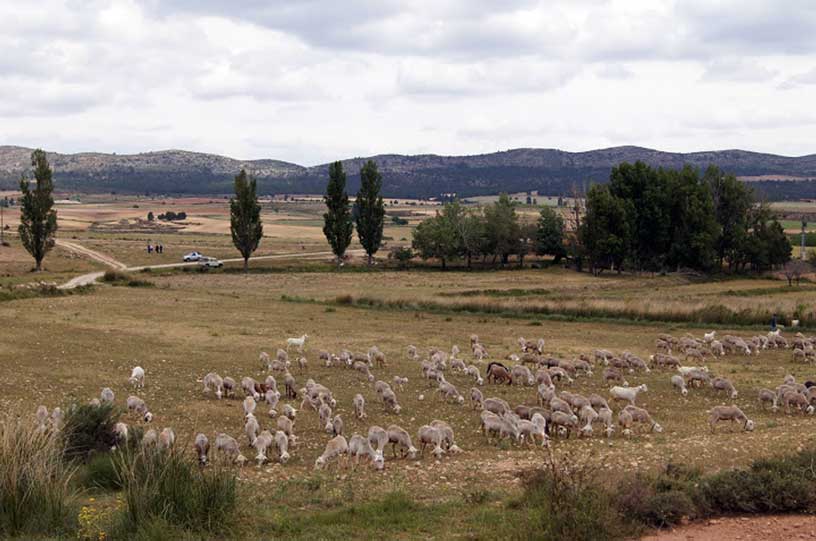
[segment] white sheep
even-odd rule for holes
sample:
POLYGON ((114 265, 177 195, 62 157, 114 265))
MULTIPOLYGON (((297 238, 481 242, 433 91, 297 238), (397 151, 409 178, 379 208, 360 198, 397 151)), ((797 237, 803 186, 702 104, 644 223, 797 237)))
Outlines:
POLYGON ((369 442, 373 448, 382 454, 385 450, 385 446, 388 442, 388 435, 386 430, 378 426, 375 425, 370 427, 367 436, 369 442))
POLYGON ((710 381, 711 387, 717 391, 724 391, 730 394, 731 399, 738 397, 738 393, 734 386, 728 379, 721 377, 716 377, 710 381))
POLYGON ((173 447, 176 438, 174 430, 172 428, 166 427, 161 432, 158 437, 158 448, 164 450, 169 450, 173 447))
POLYGON ((417 449, 413 446, 411 438, 407 431, 397 425, 390 425, 387 429, 388 440, 392 445, 392 451, 395 458, 396 456, 397 447, 399 446, 401 455, 403 458, 407 456, 412 459, 416 458, 417 449))
POLYGON ((670 380, 671 384, 674 388, 678 389, 682 396, 688 396, 688 391, 685 380, 680 374, 676 374, 671 376, 670 380))
POLYGON ((714 429, 717 422, 722 421, 730 421, 742 423, 743 429, 747 431, 752 431, 754 428, 754 422, 748 418, 742 411, 741 409, 734 405, 730 406, 720 405, 721 406, 716 406, 710 410, 709 423, 711 432, 714 432, 714 429))
POLYGON ((441 431, 436 428, 429 425, 422 425, 418 430, 417 436, 420 447, 420 456, 424 455, 424 449, 429 445, 433 445, 433 450, 432 452, 438 460, 445 452, 442 446, 442 436, 441 431))
POLYGON ((129 379, 129 383, 136 388, 144 388, 145 370, 141 366, 137 366, 132 369, 131 375, 129 379))
POLYGON ((256 418, 253 414, 246 414, 246 420, 244 430, 250 445, 250 446, 254 446, 255 441, 260 430, 260 426, 256 418))
POLYGON ((400 391, 402 391, 404 387, 408 382, 408 378, 406 377, 394 376, 393 381, 394 385, 398 387, 400 391))
POLYGON ((335 458, 339 458, 340 456, 348 453, 349 449, 348 442, 344 436, 340 435, 333 438, 328 442, 324 451, 315 461, 315 469, 321 469, 330 461, 335 458))
POLYGON ((199 462, 202 466, 207 464, 210 447, 209 441, 206 435, 202 433, 198 433, 195 438, 194 443, 194 447, 198 456, 199 462))
POLYGON ((254 439, 251 444, 257 451, 256 460, 259 466, 263 465, 267 460, 267 449, 272 446, 275 441, 273 436, 269 430, 264 430, 256 437, 254 439))
POLYGON ((112 389, 108 387, 102 389, 100 396, 101 403, 114 403, 115 395, 112 389))
POLYGON ((250 377, 243 377, 241 381, 241 387, 244 392, 246 396, 251 396, 255 401, 260 400, 260 394, 257 390, 259 384, 254 378, 250 377))
POLYGON ((479 372, 479 367, 472 364, 465 369, 465 374, 471 377, 476 381, 476 385, 484 385, 484 379, 479 372))
POLYGON ((318 412, 320 427, 328 432, 332 432, 331 418, 332 414, 332 410, 329 405, 324 403, 319 408, 318 412))
POLYGON ((470 399, 471 399, 471 403, 474 409, 483 409, 484 405, 484 398, 482 393, 479 389, 475 388, 471 388, 470 399))
POLYGON ((332 428, 331 432, 333 436, 343 435, 344 429, 344 424, 341 415, 337 413, 334 417, 331 422, 331 426, 332 428))
POLYGON ((233 378, 229 377, 224 377, 222 381, 223 381, 223 387, 225 396, 230 397, 234 397, 237 386, 236 382, 233 378))
POLYGON ((246 416, 254 415, 257 405, 255 398, 251 396, 247 396, 243 402, 243 408, 246 416))
POLYGON ((144 400, 137 396, 133 395, 127 398, 126 404, 129 411, 134 411, 142 416, 144 421, 148 423, 152 421, 153 415, 148 409, 144 400))
POLYGON ((299 352, 302 352, 303 348, 308 337, 307 333, 298 338, 287 338, 287 351, 293 346, 297 348, 299 352))
POLYGON ((354 463, 355 467, 359 464, 360 457, 365 457, 369 458, 374 468, 378 470, 382 470, 384 466, 384 460, 383 453, 372 448, 368 439, 358 434, 354 434, 348 442, 350 457, 354 457, 355 461, 354 463))
POLYGON ((215 389, 215 394, 218 399, 221 399, 223 394, 224 382, 222 378, 218 374, 214 372, 209 372, 203 379, 203 393, 209 393, 213 389, 215 389))
POLYGON ((394 414, 399 414, 401 410, 401 406, 398 404, 396 396, 394 392, 389 388, 384 391, 382 395, 382 399, 385 410, 391 410, 394 414))
POLYGON ((778 399, 777 394, 773 391, 769 389, 760 389, 758 394, 758 398, 763 407, 766 403, 770 403, 772 411, 778 411, 778 399))
POLYGON ((280 416, 277 420, 277 429, 285 433, 291 442, 294 443, 295 441, 295 436, 293 431, 294 427, 292 420, 285 416, 280 416))
POLYGON ((627 387, 615 386, 610 389, 610 394, 613 400, 628 401, 631 405, 635 405, 635 400, 639 393, 648 391, 647 387, 644 383, 635 387, 627 387))
POLYGON ((240 455, 240 447, 237 441, 232 437, 224 433, 220 433, 216 436, 215 445, 216 451, 223 453, 237 463, 238 458, 240 455))
POLYGON ((454 385, 444 380, 439 383, 438 391, 443 400, 452 400, 458 404, 464 404, 464 398, 459 392, 454 385))
POLYGON ((360 394, 356 394, 353 399, 353 404, 355 415, 358 419, 362 419, 366 417, 365 408, 365 401, 364 397, 360 394))
POLYGON ((155 429, 148 429, 143 435, 141 442, 141 446, 146 448, 149 447, 155 447, 158 442, 158 435, 155 429))
POLYGON ((288 452, 289 438, 285 432, 279 430, 275 433, 274 437, 278 453, 280 463, 285 464, 289 460, 290 456, 288 452))
POLYGON ((116 422, 112 430, 112 431, 116 445, 121 445, 127 442, 129 433, 128 425, 123 422, 116 422))

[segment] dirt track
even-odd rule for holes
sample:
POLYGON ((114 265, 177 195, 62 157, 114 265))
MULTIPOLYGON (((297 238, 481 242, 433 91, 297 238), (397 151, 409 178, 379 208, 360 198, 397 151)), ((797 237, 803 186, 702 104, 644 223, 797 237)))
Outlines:
POLYGON ((816 517, 804 515, 785 516, 745 517, 733 517, 718 519, 688 525, 670 531, 662 532, 644 537, 641 541, 758 541, 785 540, 816 540, 816 517))

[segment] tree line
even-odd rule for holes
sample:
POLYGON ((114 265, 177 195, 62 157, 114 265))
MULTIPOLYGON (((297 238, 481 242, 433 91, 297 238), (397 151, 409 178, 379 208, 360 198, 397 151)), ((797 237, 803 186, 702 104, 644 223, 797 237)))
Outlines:
POLYGON ((783 228, 773 215, 767 203, 758 200, 749 187, 714 166, 702 173, 690 166, 676 170, 651 167, 642 162, 624 163, 612 169, 609 184, 591 186, 583 200, 574 199, 569 231, 562 215, 549 207, 542 207, 536 223, 524 223, 519 217, 508 195, 483 208, 468 209, 457 202, 446 204, 435 216, 420 223, 414 232, 412 246, 421 258, 438 260, 444 269, 451 260, 464 260, 469 267, 473 259, 479 257, 504 264, 514 255, 521 265, 526 254, 549 255, 557 262, 566 257, 580 270, 586 266, 595 274, 607 269, 657 272, 684 269, 712 272, 721 269, 737 272, 748 270, 761 271, 780 267, 790 260, 792 248, 783 228))
POLYGON ((609 184, 592 186, 587 193, 585 214, 577 229, 577 238, 572 255, 579 266, 586 262, 592 272, 598 273, 606 269, 645 271, 664 271, 684 268, 707 272, 725 269, 737 272, 748 270, 763 271, 779 267, 791 259, 792 248, 783 228, 764 201, 758 201, 752 189, 713 165, 702 174, 695 168, 688 166, 678 170, 653 168, 642 162, 624 163, 612 169, 609 184))

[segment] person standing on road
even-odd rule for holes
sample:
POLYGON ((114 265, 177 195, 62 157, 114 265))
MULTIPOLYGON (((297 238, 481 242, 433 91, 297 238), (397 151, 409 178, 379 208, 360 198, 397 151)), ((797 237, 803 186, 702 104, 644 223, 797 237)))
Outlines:
POLYGON ((147 248, 147 253, 150 254, 152 253, 153 247, 151 243, 148 243, 147 248))
POLYGON ((777 330, 777 316, 774 312, 771 319, 770 328, 772 332, 777 330))

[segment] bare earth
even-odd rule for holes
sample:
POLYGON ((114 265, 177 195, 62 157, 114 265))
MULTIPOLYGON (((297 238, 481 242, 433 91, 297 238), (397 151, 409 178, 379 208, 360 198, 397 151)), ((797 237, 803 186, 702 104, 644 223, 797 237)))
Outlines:
POLYGON ((677 529, 645 537, 640 541, 760 541, 783 540, 811 540, 816 539, 816 517, 796 515, 791 516, 744 517, 733 517, 713 520, 681 527, 677 529))

